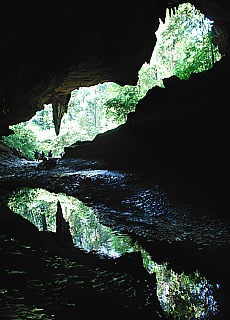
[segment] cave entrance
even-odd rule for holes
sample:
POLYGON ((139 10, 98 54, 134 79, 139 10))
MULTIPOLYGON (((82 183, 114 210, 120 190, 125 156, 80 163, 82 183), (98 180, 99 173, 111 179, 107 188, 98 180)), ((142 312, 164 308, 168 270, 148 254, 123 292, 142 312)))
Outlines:
POLYGON ((37 112, 35 116, 27 122, 12 127, 16 134, 6 138, 6 142, 16 147, 21 149, 23 153, 33 158, 33 149, 44 150, 46 155, 52 148, 54 156, 60 156, 64 152, 64 148, 78 141, 90 141, 94 139, 96 135, 119 126, 126 121, 128 113, 134 111, 137 104, 140 99, 144 98, 148 91, 156 86, 164 88, 164 79, 172 76, 176 76, 183 80, 188 80, 193 73, 203 72, 213 67, 214 63, 218 62, 221 58, 218 48, 218 33, 213 21, 205 16, 190 3, 180 4, 177 9, 171 10, 167 9, 165 21, 159 21, 159 28, 156 33, 157 41, 149 63, 145 62, 142 66, 138 73, 138 80, 135 86, 128 85, 122 86, 115 83, 109 82, 100 83, 92 87, 81 87, 73 91, 68 106, 68 112, 62 117, 60 133, 56 136, 52 119, 52 105, 45 105, 43 110, 37 112))

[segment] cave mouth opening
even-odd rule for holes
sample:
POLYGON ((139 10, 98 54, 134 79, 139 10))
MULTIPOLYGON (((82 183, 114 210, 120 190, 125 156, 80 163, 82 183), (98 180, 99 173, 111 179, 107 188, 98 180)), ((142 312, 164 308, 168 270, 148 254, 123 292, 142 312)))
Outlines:
POLYGON ((140 69, 138 73, 138 80, 135 86, 129 85, 121 86, 113 82, 106 82, 90 87, 81 87, 71 92, 71 96, 68 106, 67 111, 63 116, 61 122, 61 129, 59 135, 55 134, 55 127, 52 119, 53 117, 52 104, 44 105, 43 110, 37 112, 33 118, 26 122, 11 126, 15 134, 8 137, 4 138, 5 142, 21 150, 24 155, 33 158, 35 149, 43 150, 47 155, 51 148, 54 156, 61 156, 64 152, 64 148, 78 141, 92 141, 99 134, 114 128, 126 122, 127 116, 129 113, 134 111, 138 101, 145 97, 148 91, 156 86, 164 88, 164 79, 174 76, 176 76, 182 80, 188 80, 193 73, 203 72, 213 67, 222 57, 218 48, 218 37, 214 21, 205 16, 190 3, 184 3, 179 5, 177 9, 167 9, 164 23, 159 18, 159 27, 156 33, 157 40, 149 63, 145 62, 140 69))

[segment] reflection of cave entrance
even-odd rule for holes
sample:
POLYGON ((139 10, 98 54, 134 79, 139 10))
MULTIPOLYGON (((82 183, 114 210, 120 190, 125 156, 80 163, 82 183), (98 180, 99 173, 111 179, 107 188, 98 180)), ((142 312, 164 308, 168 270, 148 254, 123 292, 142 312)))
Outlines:
MULTIPOLYGON (((178 273, 171 269, 167 262, 158 263, 154 261, 153 256, 144 249, 139 242, 131 238, 129 235, 121 233, 101 224, 98 218, 98 210, 88 207, 82 202, 75 198, 60 194, 51 193, 43 189, 20 188, 13 192, 7 200, 8 204, 17 214, 21 215, 36 225, 40 231, 43 229, 43 221, 42 216, 46 219, 48 232, 55 231, 55 214, 57 214, 57 201, 58 201, 61 218, 61 223, 68 221, 74 242, 74 246, 88 253, 100 256, 101 262, 106 270, 107 261, 116 260, 115 264, 123 263, 127 267, 131 264, 133 271, 140 277, 140 270, 146 269, 149 275, 155 274, 155 277, 148 277, 145 281, 145 290, 140 294, 144 297, 146 288, 148 291, 149 305, 152 305, 153 292, 155 291, 150 284, 154 284, 156 276, 157 294, 161 307, 167 315, 171 315, 173 319, 193 319, 195 309, 196 311, 196 319, 209 319, 209 315, 215 315, 218 311, 219 306, 214 295, 215 284, 209 280, 197 270, 194 273, 186 274, 187 272, 178 273), (137 260, 131 260, 136 258, 139 251, 141 254, 141 259, 137 260), (122 255, 125 260, 118 260, 122 255)), ((164 252, 168 250, 166 243, 159 243, 158 248, 154 248, 157 243, 149 245, 155 252, 155 257, 158 257, 160 251, 164 252)), ((175 244, 170 250, 173 257, 179 255, 182 260, 185 260, 182 253, 183 247, 180 247, 180 251, 178 254, 178 248, 175 244)), ((136 195, 130 199, 133 206, 140 205, 140 194, 136 195)), ((131 213, 129 220, 129 225, 139 227, 135 215, 131 218, 131 213)), ((106 292, 110 290, 107 282, 100 282, 100 289, 106 292)), ((186 253, 185 257, 188 258, 191 247, 191 243, 187 242, 185 249, 186 253)), ((124 292, 130 292, 130 284, 124 283, 124 292)), ((191 259, 196 266, 197 261, 196 259, 197 253, 193 251, 193 256, 191 259)), ((57 238, 62 240, 61 245, 66 248, 66 238, 57 238)), ((128 303, 130 294, 126 295, 122 298, 128 303)), ((162 196, 155 198, 156 202, 161 202, 162 196)), ((65 273, 61 274, 65 277, 65 284, 69 281, 65 273)), ((116 177, 116 172, 110 172, 108 175, 116 177)), ((152 209, 147 206, 146 209, 150 213, 152 209)), ((143 299, 141 309, 144 306, 143 299)), ((166 204, 162 202, 163 208, 166 204)), ((100 208, 103 214, 104 209, 100 208)), ((148 192, 148 197, 152 192, 148 192)), ((163 214, 158 214, 158 218, 163 214)), ((140 193, 144 196, 145 192, 140 193)), ((134 287, 136 291, 138 287, 134 287)))
MULTIPOLYGON (((55 107, 55 122, 52 121, 53 113, 51 104, 45 105, 43 110, 39 111, 31 120, 25 123, 13 126, 13 129, 19 125, 19 135, 23 135, 24 146, 17 142, 13 141, 13 145, 20 148, 25 154, 36 148, 35 144, 38 144, 36 149, 44 150, 47 155, 52 148, 54 156, 62 155, 66 146, 70 146, 78 141, 92 141, 99 134, 114 128, 126 122, 127 116, 129 113, 134 111, 138 101, 145 97, 145 96, 150 89, 156 86, 164 88, 164 79, 175 75, 183 80, 188 80, 192 73, 202 72, 213 67, 214 63, 220 60, 221 56, 218 50, 218 45, 214 46, 218 41, 218 33, 213 21, 209 20, 189 3, 185 3, 178 6, 178 9, 173 11, 167 10, 165 22, 160 21, 159 29, 156 33, 157 41, 150 61, 144 63, 138 73, 138 77, 137 84, 133 86, 129 85, 122 86, 112 82, 103 82, 91 87, 81 87, 71 92, 71 97, 66 107, 65 102, 56 101, 53 95, 53 109, 55 107), (23 150, 28 139, 32 144, 28 149, 29 151, 23 150), (58 110, 59 106, 63 109, 58 110), (25 133, 22 132, 25 127, 25 133)), ((6 141, 11 143, 11 138, 6 141)))

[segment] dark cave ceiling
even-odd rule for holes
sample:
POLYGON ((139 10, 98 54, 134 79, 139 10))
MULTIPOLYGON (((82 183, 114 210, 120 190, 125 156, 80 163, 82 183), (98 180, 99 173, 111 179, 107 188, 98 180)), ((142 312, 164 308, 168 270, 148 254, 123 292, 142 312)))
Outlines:
MULTIPOLYGON (((117 1, 112 6, 109 2, 69 1, 45 1, 33 2, 25 0, 16 2, 12 1, 4 2, 1 6, 2 17, 0 23, 0 114, 0 135, 5 135, 9 133, 9 126, 30 119, 37 110, 41 110, 44 104, 51 102, 56 109, 56 126, 58 132, 58 124, 67 106, 71 91, 82 86, 89 86, 107 81, 111 81, 121 84, 136 84, 138 71, 143 63, 149 60, 155 44, 155 32, 158 27, 159 18, 164 19, 166 7, 173 7, 185 1, 144 0, 140 2, 117 1)), ((229 1, 219 0, 192 0, 191 3, 216 22, 222 33, 220 47, 223 53, 227 54, 229 50, 228 38, 230 17, 229 10, 230 6, 229 1)))

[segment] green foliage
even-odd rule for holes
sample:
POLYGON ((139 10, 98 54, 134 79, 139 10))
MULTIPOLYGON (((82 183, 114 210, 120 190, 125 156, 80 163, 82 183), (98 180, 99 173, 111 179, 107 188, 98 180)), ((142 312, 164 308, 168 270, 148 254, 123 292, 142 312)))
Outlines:
POLYGON ((181 79, 188 79, 192 73, 195 73, 202 72, 211 68, 212 68, 214 63, 219 60, 220 56, 219 51, 218 53, 218 48, 213 46, 212 42, 212 35, 211 31, 204 35, 202 39, 202 45, 200 49, 197 45, 196 47, 191 44, 191 48, 195 48, 192 51, 197 53, 192 56, 192 60, 188 54, 185 58, 186 63, 182 63, 182 58, 180 61, 176 66, 174 70, 175 74, 181 79))
POLYGON ((205 71, 211 68, 216 61, 220 60, 221 56, 218 51, 218 48, 213 46, 212 35, 213 20, 212 22, 202 14, 194 6, 189 3, 184 3, 178 7, 175 13, 167 11, 166 20, 164 24, 161 21, 159 29, 157 32, 157 41, 151 60, 150 65, 154 65, 160 78, 165 78, 173 75, 177 75, 181 79, 187 80, 192 73, 205 71))
POLYGON ((3 137, 4 142, 16 148, 20 148, 22 152, 24 155, 29 157, 30 158, 34 158, 34 151, 35 149, 39 149, 40 145, 37 143, 36 136, 35 132, 29 128, 28 127, 26 122, 15 125, 11 127, 13 127, 14 134, 11 135, 6 137, 3 137))
POLYGON ((132 252, 137 250, 133 246, 132 239, 128 236, 122 235, 112 230, 111 228, 101 225, 96 216, 91 208, 85 205, 77 199, 73 197, 69 197, 63 194, 54 194, 42 189, 20 188, 10 194, 6 204, 16 213, 21 215, 35 225, 39 230, 56 231, 56 221, 57 201, 59 200, 61 204, 64 219, 69 222, 71 234, 72 234, 74 245, 87 251, 94 251, 101 255, 105 255, 111 257, 118 257, 127 252, 132 252))
POLYGON ((213 293, 213 287, 200 273, 196 272, 193 274, 187 275, 183 273, 182 274, 178 274, 171 270, 168 270, 165 266, 164 268, 160 268, 162 272, 158 272, 157 276, 158 290, 158 297, 164 310, 165 310, 166 314, 171 315, 176 319, 180 320, 187 319, 195 319, 208 318, 212 316, 218 312, 217 302, 214 300, 213 293))
POLYGON ((104 105, 106 108, 106 114, 108 118, 112 117, 115 121, 119 123, 124 123, 126 120, 128 112, 129 113, 135 110, 136 105, 139 100, 140 95, 139 95, 137 86, 123 86, 125 87, 121 87, 117 96, 107 101, 104 105))
POLYGON ((48 226, 48 230, 55 232, 56 228, 56 222, 57 200, 55 197, 49 197, 46 191, 42 189, 21 188, 13 192, 10 196, 8 200, 8 206, 16 213, 21 214, 25 218, 35 225, 40 231, 45 230, 48 226), (46 213, 49 212, 49 214, 46 213))
POLYGON ((178 6, 178 10, 174 14, 168 11, 164 25, 161 21, 159 30, 157 32, 157 42, 152 55, 150 63, 144 63, 139 71, 137 86, 129 86, 121 87, 117 95, 105 104, 107 116, 112 118, 121 123, 125 121, 128 113, 134 111, 135 107, 139 100, 143 98, 151 88, 155 86, 164 87, 162 79, 175 75, 182 79, 187 80, 192 73, 202 72, 211 68, 215 62, 221 58, 217 47, 214 47, 212 40, 212 30, 213 22, 204 16, 189 3, 185 3, 178 6))
POLYGON ((36 114, 36 116, 31 119, 31 124, 35 125, 36 126, 41 127, 45 130, 49 129, 53 129, 54 127, 53 120, 52 122, 52 117, 50 117, 50 112, 49 108, 44 107, 44 109, 40 111, 36 114))
POLYGON ((187 275, 184 273, 179 274, 168 268, 167 263, 162 264, 158 264, 152 260, 149 254, 145 250, 141 249, 143 260, 143 264, 150 274, 152 273, 156 273, 157 287, 157 295, 161 306, 165 313, 175 319, 181 320, 188 319, 208 319, 217 313, 218 313, 218 306, 213 295, 213 285, 204 277, 198 271, 192 274, 187 275))
POLYGON ((12 128, 15 132, 15 134, 3 139, 9 144, 16 147, 20 147, 24 153, 29 155, 32 158, 34 158, 34 150, 44 151, 47 156, 50 149, 53 151, 53 156, 60 156, 64 151, 64 147, 72 144, 79 140, 92 140, 97 134, 115 127, 119 124, 107 116, 104 104, 110 99, 117 95, 119 91, 118 88, 119 86, 113 83, 104 83, 88 88, 81 88, 72 92, 72 94, 68 108, 68 113, 64 115, 62 120, 60 134, 56 137, 52 116, 52 105, 45 105, 43 110, 37 112, 35 116, 27 122, 12 126, 12 128))
POLYGON ((121 124, 126 121, 128 113, 134 111, 138 101, 144 97, 150 89, 155 86, 164 87, 163 79, 175 75, 181 79, 187 80, 191 74, 204 71, 211 68, 216 61, 220 60, 221 56, 219 53, 218 48, 213 45, 213 31, 212 33, 213 22, 200 13, 194 6, 189 3, 184 3, 179 6, 175 13, 167 11, 165 23, 161 21, 158 31, 156 32, 157 42, 151 58, 150 63, 144 63, 138 73, 138 80, 136 86, 127 85, 123 86, 113 83, 105 83, 86 88, 81 88, 73 91, 71 97, 68 107, 68 113, 64 115, 62 120, 60 134, 56 137, 52 117, 52 105, 45 106, 43 110, 39 111, 29 122, 14 126, 15 135, 3 139, 13 146, 21 148, 24 153, 33 158, 33 150, 37 149, 47 154, 51 148, 54 156, 58 156, 64 151, 64 147, 72 144, 79 140, 93 140, 96 135, 121 124))
POLYGON ((149 90, 155 86, 164 87, 163 83, 162 78, 159 78, 158 71, 156 67, 156 65, 152 64, 144 63, 139 71, 138 76, 138 81, 137 86, 139 94, 139 97, 142 98, 147 94, 148 90, 149 90))

